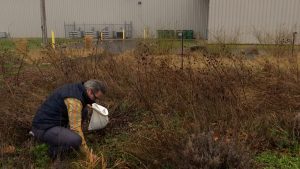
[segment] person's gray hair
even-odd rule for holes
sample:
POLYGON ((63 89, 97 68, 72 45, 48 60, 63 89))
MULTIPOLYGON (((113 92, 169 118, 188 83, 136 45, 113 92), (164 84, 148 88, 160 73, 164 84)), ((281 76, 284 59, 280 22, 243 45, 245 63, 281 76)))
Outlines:
POLYGON ((106 92, 106 86, 102 81, 91 79, 93 80, 89 80, 84 83, 84 87, 87 89, 92 89, 92 91, 96 93, 96 92, 101 91, 104 95, 106 92))

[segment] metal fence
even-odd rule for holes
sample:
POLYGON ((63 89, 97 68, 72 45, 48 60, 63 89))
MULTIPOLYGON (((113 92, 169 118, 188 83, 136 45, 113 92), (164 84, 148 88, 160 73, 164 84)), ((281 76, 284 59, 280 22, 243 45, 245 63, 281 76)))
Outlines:
POLYGON ((103 33, 105 39, 109 39, 128 38, 132 38, 132 30, 133 30, 132 26, 132 22, 128 24, 129 23, 119 24, 78 24, 74 22, 75 23, 69 24, 64 23, 65 37, 68 38, 80 38, 85 36, 86 35, 90 35, 94 37, 95 38, 99 38, 102 32, 102 35, 103 33), (125 36, 123 36, 123 33, 125 33, 125 36))
POLYGON ((0 39, 5 38, 9 38, 9 34, 6 32, 0 32, 0 39))

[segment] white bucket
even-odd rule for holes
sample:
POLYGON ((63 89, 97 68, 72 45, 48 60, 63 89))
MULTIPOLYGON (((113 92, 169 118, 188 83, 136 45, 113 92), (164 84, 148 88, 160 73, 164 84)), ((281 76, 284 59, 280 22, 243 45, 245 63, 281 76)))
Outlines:
POLYGON ((104 107, 95 103, 93 104, 92 105, 93 113, 91 118, 90 121, 88 129, 90 131, 94 130, 98 130, 103 129, 107 125, 109 121, 108 114, 109 114, 107 109, 104 107))

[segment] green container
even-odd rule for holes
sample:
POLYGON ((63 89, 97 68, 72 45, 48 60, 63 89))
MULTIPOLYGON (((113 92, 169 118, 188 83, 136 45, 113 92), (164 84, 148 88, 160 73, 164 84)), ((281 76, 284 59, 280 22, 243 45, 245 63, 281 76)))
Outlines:
POLYGON ((168 39, 170 35, 168 34, 170 34, 169 31, 170 30, 164 30, 164 39, 168 39))
POLYGON ((175 31, 173 30, 165 30, 165 38, 167 39, 171 39, 175 38, 175 31))
POLYGON ((188 35, 188 31, 187 30, 183 30, 183 39, 187 39, 188 35))
POLYGON ((157 30, 157 36, 159 39, 163 39, 164 37, 164 31, 162 30, 157 30))
POLYGON ((175 30, 157 30, 157 37, 160 39, 172 39, 176 37, 175 30))
POLYGON ((175 30, 171 30, 171 37, 172 39, 176 38, 176 31, 175 30))
POLYGON ((193 39, 194 38, 194 34, 193 30, 187 30, 187 34, 186 32, 187 36, 186 34, 186 39, 193 39))
MULTIPOLYGON (((193 30, 182 30, 183 34, 183 38, 186 39, 193 39, 194 38, 194 34, 193 30)), ((179 35, 178 38, 181 38, 179 35)))

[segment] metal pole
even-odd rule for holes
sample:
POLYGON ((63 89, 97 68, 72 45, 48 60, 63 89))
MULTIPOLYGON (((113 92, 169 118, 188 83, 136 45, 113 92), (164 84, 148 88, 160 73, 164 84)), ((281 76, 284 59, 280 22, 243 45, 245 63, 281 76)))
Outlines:
POLYGON ((181 69, 183 69, 183 52, 184 44, 183 46, 184 40, 183 32, 182 30, 181 37, 181 48, 182 46, 181 50, 181 54, 182 58, 181 63, 181 69))
POLYGON ((66 24, 64 20, 64 28, 65 34, 65 38, 67 38, 67 35, 66 24))
POLYGON ((42 39, 43 45, 47 45, 48 41, 47 35, 47 31, 46 16, 46 11, 45 4, 45 0, 40 0, 40 4, 41 16, 41 23, 42 35, 42 39))
MULTIPOLYGON (((295 58, 296 70, 297 82, 299 79, 299 68, 298 57, 296 53, 295 58)), ((293 32, 292 47, 292 57, 294 57, 294 52, 295 44, 296 36, 297 32, 293 32)))
POLYGON ((292 46, 292 58, 294 55, 294 50, 295 44, 295 40, 297 32, 293 32, 292 46))

